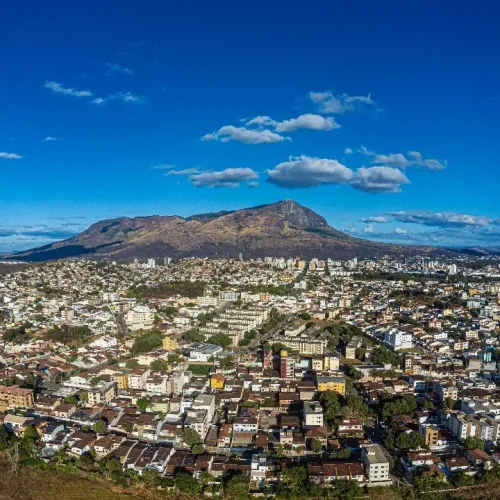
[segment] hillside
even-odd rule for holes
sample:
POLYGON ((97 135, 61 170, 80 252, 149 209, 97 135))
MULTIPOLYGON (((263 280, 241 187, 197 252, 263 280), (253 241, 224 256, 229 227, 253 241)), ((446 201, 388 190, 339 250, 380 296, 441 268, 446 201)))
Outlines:
POLYGON ((171 257, 178 258, 194 256, 216 258, 237 257, 241 252, 245 258, 271 256, 300 256, 304 258, 342 258, 445 253, 451 254, 455 252, 435 248, 379 243, 352 237, 329 226, 324 218, 310 209, 289 199, 277 203, 239 210, 197 215, 185 218, 178 216, 154 216, 129 218, 125 217, 97 222, 81 233, 69 239, 12 255, 14 260, 40 261, 72 257, 98 258, 107 257, 118 259, 171 257))

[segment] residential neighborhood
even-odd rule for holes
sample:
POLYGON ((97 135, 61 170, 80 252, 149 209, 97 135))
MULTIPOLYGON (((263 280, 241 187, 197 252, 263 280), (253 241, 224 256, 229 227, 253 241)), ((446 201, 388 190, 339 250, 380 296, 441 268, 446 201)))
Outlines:
POLYGON ((7 451, 23 442, 20 462, 35 461, 59 467, 77 467, 91 474, 98 471, 115 484, 124 486, 139 481, 182 492, 197 491, 210 495, 234 494, 280 496, 364 495, 379 487, 424 492, 476 487, 500 479, 500 347, 500 259, 463 257, 453 261, 416 258, 331 261, 271 257, 263 259, 171 259, 121 262, 72 259, 40 264, 4 264, 0 278, 0 393, 1 449, 7 451))

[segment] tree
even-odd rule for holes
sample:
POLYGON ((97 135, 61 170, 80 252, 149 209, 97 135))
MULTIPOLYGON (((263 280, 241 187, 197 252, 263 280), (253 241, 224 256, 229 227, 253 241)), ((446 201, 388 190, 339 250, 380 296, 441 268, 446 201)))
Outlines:
POLYGON ((186 444, 191 448, 194 445, 202 442, 201 438, 197 431, 189 427, 184 430, 183 435, 183 439, 186 444))
POLYGON ((205 340, 205 336, 197 331, 196 329, 190 329, 182 334, 183 339, 189 342, 201 342, 205 340))
POLYGON ((321 452, 323 448, 323 445, 321 441, 317 439, 312 439, 310 445, 311 451, 312 451, 317 454, 321 452))
POLYGON ((69 395, 64 398, 64 401, 65 403, 77 405, 78 401, 77 397, 74 395, 69 395))
POLYGON ((147 411, 146 410, 149 404, 149 400, 145 398, 141 398, 137 400, 136 405, 137 407, 143 411, 147 411))
POLYGON ((130 369, 137 368, 139 367, 139 365, 138 361, 134 359, 131 359, 126 361, 126 367, 130 369))
POLYGON ((200 489, 200 485, 196 479, 190 474, 183 472, 178 472, 174 477, 174 482, 176 487, 183 493, 197 493, 200 489))
POLYGON ((453 398, 449 397, 447 398, 445 398, 442 403, 442 408, 445 410, 449 410, 453 409, 455 405, 455 401, 453 398))
POLYGON ((169 362, 161 359, 156 359, 151 363, 150 368, 153 371, 157 372, 166 373, 169 368, 169 362))
POLYGON ((469 437, 465 439, 463 443, 465 448, 468 450, 477 449, 484 450, 484 441, 479 438, 475 436, 469 436, 469 437))
POLYGON ((25 429, 23 435, 24 439, 29 439, 33 441, 37 441, 40 437, 37 430, 36 429, 33 425, 28 425, 25 429))
POLYGON ((307 321, 311 319, 311 315, 309 313, 305 312, 304 312, 300 314, 299 317, 304 320, 307 321))
POLYGON ((396 447, 400 449, 416 449, 423 448, 425 443, 422 435, 419 432, 413 431, 408 433, 402 433, 397 437, 396 442, 396 447))
POLYGON ((281 473, 281 481, 279 489, 279 492, 285 496, 293 498, 301 496, 306 496, 307 492, 308 478, 306 466, 294 464, 283 469, 281 473))
POLYGON ((221 367, 222 368, 230 368, 234 366, 234 356, 227 356, 218 360, 221 367))
POLYGON ((163 344, 163 335, 160 331, 156 330, 151 330, 151 331, 144 333, 136 338, 132 346, 131 350, 133 355, 135 355, 149 352, 162 346, 163 344))
POLYGON ((96 434, 105 434, 107 431, 107 426, 104 420, 99 420, 94 424, 93 429, 96 434))
POLYGON ((460 471, 459 473, 453 476, 453 482, 459 487, 468 486, 474 484, 474 477, 467 474, 463 471, 460 471))
POLYGON ((92 377, 92 380, 91 378, 90 383, 91 387, 96 387, 100 382, 100 378, 96 376, 97 377, 92 377))
POLYGON ((244 499, 249 497, 249 481, 245 475, 241 474, 242 473, 233 475, 230 479, 228 479, 224 486, 224 496, 230 499, 244 499))
POLYGON ((221 346, 223 349, 227 349, 231 344, 232 343, 231 338, 227 335, 222 333, 218 333, 213 335, 209 338, 209 342, 213 344, 221 346))
POLYGON ((192 447, 192 450, 191 448, 192 453, 198 455, 198 454, 202 454, 204 452, 204 448, 203 444, 199 443, 195 443, 192 447))
POLYGON ((355 500, 361 496, 362 491, 358 483, 355 481, 344 479, 339 480, 335 481, 335 493, 338 499, 345 500, 355 500))

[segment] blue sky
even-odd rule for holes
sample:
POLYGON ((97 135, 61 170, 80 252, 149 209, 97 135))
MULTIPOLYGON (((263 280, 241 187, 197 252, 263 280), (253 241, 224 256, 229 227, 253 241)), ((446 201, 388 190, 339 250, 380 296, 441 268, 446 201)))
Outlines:
POLYGON ((3 5, 0 38, 0 251, 9 251, 32 247, 72 235, 98 220, 112 217, 157 214, 187 215, 225 209, 235 209, 291 198, 323 214, 332 226, 370 239, 441 245, 500 245, 499 181, 500 35, 497 28, 500 6, 497 1, 469 2, 358 2, 220 1, 148 2, 87 0, 83 5, 65 1, 37 2, 29 0, 3 5))

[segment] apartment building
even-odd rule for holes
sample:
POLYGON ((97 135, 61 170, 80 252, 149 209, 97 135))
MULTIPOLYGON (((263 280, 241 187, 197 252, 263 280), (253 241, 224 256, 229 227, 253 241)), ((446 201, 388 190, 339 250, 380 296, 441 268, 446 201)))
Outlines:
POLYGON ((312 402, 305 401, 303 407, 303 418, 304 426, 309 427, 323 426, 324 424, 323 408, 319 402, 312 402))
POLYGON ((34 403, 34 391, 31 389, 25 389, 15 385, 13 386, 0 386, 0 411, 5 411, 9 409, 22 408, 30 408, 34 403))
POLYGON ((369 445, 362 446, 361 459, 365 467, 366 473, 370 483, 385 482, 391 481, 389 473, 389 467, 390 463, 382 446, 378 444, 373 444, 369 445))
POLYGON ((318 376, 317 379, 317 387, 319 392, 328 391, 333 391, 345 396, 345 378, 338 376, 318 376))

